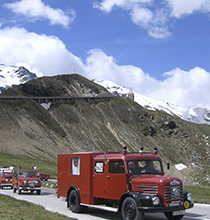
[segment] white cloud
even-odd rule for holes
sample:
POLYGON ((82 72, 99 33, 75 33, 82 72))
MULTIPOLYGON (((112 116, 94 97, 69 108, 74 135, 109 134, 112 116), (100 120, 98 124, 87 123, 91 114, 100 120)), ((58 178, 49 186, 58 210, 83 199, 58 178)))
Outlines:
POLYGON ((137 6, 133 8, 130 14, 133 22, 134 23, 142 27, 148 31, 149 35, 155 38, 165 38, 171 35, 171 34, 168 30, 167 26, 166 25, 168 19, 167 18, 167 11, 163 10, 165 9, 160 9, 153 12, 153 11, 147 8, 142 8, 138 6, 137 6))
POLYGON ((192 107, 199 106, 208 106, 209 100, 210 86, 209 88, 210 80, 210 73, 201 68, 196 67, 188 71, 184 71, 178 68, 164 74, 166 78, 164 81, 159 81, 159 86, 154 89, 149 95, 152 98, 157 98, 162 101, 180 105, 183 106, 188 106, 192 107))
MULTIPOLYGON (((39 35, 35 33, 28 32, 22 28, 6 28, 4 29, 0 29, 0 62, 7 65, 11 65, 26 64, 30 66, 30 70, 41 73, 45 75, 53 75, 61 73, 71 73, 74 69, 82 74, 84 71, 84 66, 81 60, 68 51, 62 41, 55 36, 39 35)), ((28 66, 25 67, 28 68, 28 66)))
POLYGON ((189 15, 195 12, 207 13, 210 12, 210 1, 208 0, 183 0, 179 1, 175 0, 167 0, 168 2, 168 4, 171 8, 171 15, 177 18, 179 18, 184 15, 189 15))
POLYGON ((139 91, 143 93, 147 93, 146 92, 151 86, 155 87, 157 83, 158 82, 147 74, 144 73, 141 68, 130 65, 127 65, 119 66, 116 61, 112 56, 107 56, 104 52, 99 49, 94 49, 90 51, 86 61, 86 66, 87 76, 91 79, 96 79, 100 80, 100 79, 112 81, 123 86, 125 86, 129 88, 133 88, 135 91, 139 91))
POLYGON ((154 0, 104 0, 99 4, 95 4, 94 7, 108 13, 112 11, 114 8, 118 7, 129 12, 132 22, 137 25, 147 30, 149 35, 155 38, 164 38, 169 36, 170 32, 168 31, 167 22, 168 10, 165 8, 161 8, 159 5, 156 9, 154 6, 154 0))
POLYGON ((150 4, 155 0, 104 0, 100 3, 96 3, 95 2, 94 7, 99 9, 105 12, 111 12, 114 8, 118 7, 122 8, 126 10, 128 9, 132 9, 134 7, 139 4, 150 4))
POLYGON ((11 3, 4 4, 5 7, 12 10, 14 13, 26 16, 27 17, 33 19, 38 19, 42 18, 47 19, 49 20, 51 25, 63 25, 66 29, 75 18, 75 13, 73 10, 69 11, 69 14, 64 13, 61 9, 54 9, 49 6, 44 4, 41 0, 20 0, 22 1, 18 1, 11 3))
POLYGON ((151 37, 158 38, 165 38, 171 35, 168 26, 169 21, 174 18, 179 19, 184 15, 189 15, 195 12, 202 13, 210 13, 210 0, 157 0, 159 1, 153 0, 103 0, 99 3, 95 3, 94 7, 104 12, 109 13, 116 8, 120 8, 129 12, 132 22, 140 27, 145 29, 151 37))

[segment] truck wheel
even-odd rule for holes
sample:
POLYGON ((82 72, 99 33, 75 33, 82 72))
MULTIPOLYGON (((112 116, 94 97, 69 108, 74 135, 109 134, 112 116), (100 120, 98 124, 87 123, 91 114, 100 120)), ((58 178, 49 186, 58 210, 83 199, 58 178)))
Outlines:
POLYGON ((21 188, 20 190, 18 186, 17 192, 18 190, 18 195, 22 194, 21 193, 21 188))
POLYGON ((37 195, 40 195, 41 194, 41 190, 37 190, 37 195))
POLYGON ((127 197, 123 202, 121 209, 121 213, 123 220, 143 220, 144 216, 144 213, 141 213, 138 211, 136 202, 133 198, 129 197, 127 197))
POLYGON ((78 213, 82 211, 82 208, 80 204, 79 198, 76 191, 74 190, 73 189, 70 193, 69 198, 69 206, 71 211, 75 213, 78 213))
POLYGON ((167 219, 170 220, 180 220, 185 216, 183 215, 173 216, 172 213, 173 212, 167 212, 169 213, 164 213, 167 219))
POLYGON ((13 193, 16 193, 16 189, 17 188, 13 187, 13 193))

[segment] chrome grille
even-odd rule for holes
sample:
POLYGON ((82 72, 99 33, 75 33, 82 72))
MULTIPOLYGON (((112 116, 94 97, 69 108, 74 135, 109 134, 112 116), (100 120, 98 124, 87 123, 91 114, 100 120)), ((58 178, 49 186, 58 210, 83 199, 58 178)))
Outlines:
POLYGON ((173 185, 171 186, 165 186, 165 196, 166 202, 171 203, 175 202, 176 201, 180 201, 184 199, 183 186, 181 185, 173 185))
POLYGON ((148 186, 142 185, 137 185, 137 189, 145 193, 152 194, 158 194, 158 186, 150 186, 146 185, 148 186))

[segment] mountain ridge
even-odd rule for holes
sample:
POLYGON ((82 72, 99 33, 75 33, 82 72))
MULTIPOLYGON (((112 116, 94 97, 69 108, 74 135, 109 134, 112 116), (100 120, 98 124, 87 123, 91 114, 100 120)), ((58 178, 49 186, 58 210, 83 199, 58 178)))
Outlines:
MULTIPOLYGON (((135 101, 143 107, 149 110, 157 111, 162 111, 171 115, 177 116, 184 120, 196 123, 203 124, 201 123, 210 125, 210 107, 196 107, 192 108, 183 107, 170 103, 166 103, 156 100, 147 97, 133 91, 135 101)), ((0 63, 0 93, 13 85, 13 87, 22 83, 22 84, 33 79, 38 78, 35 73, 32 73, 23 67, 13 66, 7 66, 0 63)), ((115 83, 109 81, 99 80, 94 80, 92 81, 102 86, 115 96, 126 97, 130 90, 115 83)), ((87 93, 88 95, 88 90, 87 93)))
MULTIPOLYGON (((134 101, 135 101, 140 105, 145 108, 149 110, 157 111, 162 111, 171 115, 177 116, 184 120, 196 123, 202 124, 202 123, 210 125, 210 107, 206 107, 204 108, 200 107, 196 107, 192 108, 193 107, 186 108, 188 107, 183 107, 169 103, 163 103, 165 102, 155 100, 135 92, 133 92, 134 96, 134 101)), ((99 80, 95 80, 95 82, 105 87, 109 91, 115 95, 115 96, 126 97, 130 90, 124 87, 120 86, 115 83, 109 81, 99 80)))

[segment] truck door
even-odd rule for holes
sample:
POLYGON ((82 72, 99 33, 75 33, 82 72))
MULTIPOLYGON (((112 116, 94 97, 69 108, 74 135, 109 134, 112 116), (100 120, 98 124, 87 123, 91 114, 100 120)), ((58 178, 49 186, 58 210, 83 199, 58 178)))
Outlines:
POLYGON ((106 184, 107 178, 106 172, 107 174, 107 165, 106 165, 104 160, 95 160, 94 163, 93 184, 93 196, 99 198, 107 198, 107 188, 106 184))
POLYGON ((119 200, 123 193, 126 192, 126 176, 125 167, 123 161, 124 160, 109 160, 109 164, 108 162, 109 168, 106 182, 107 184, 107 198, 110 199, 119 200))
POLYGON ((67 177, 68 161, 68 157, 61 155, 62 156, 58 157, 58 169, 57 184, 58 188, 57 189, 57 196, 59 197, 61 196, 66 197, 67 187, 67 177))
POLYGON ((94 166, 95 164, 93 179, 93 196, 99 198, 119 200, 123 193, 126 192, 126 174, 124 166, 123 160, 106 160, 106 164, 104 160, 96 160, 94 166))

